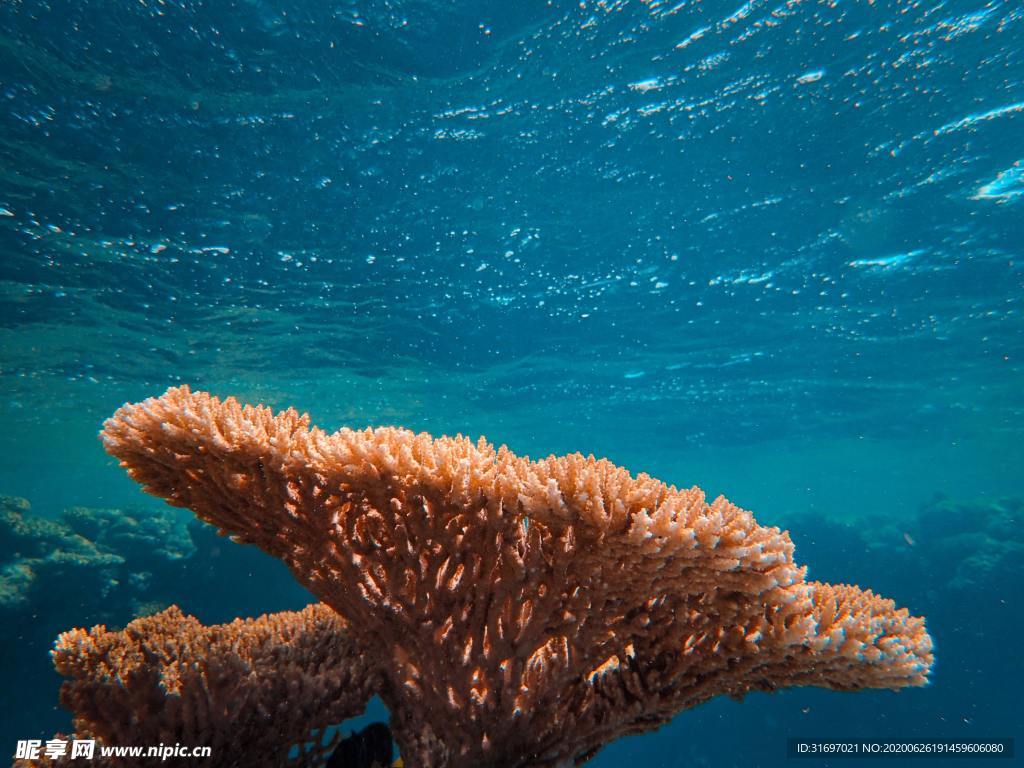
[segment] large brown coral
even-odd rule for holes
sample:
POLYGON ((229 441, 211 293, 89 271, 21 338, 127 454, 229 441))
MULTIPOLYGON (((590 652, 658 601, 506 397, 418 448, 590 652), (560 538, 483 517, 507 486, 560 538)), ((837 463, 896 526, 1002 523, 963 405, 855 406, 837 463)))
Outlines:
POLYGON ((592 457, 573 455, 532 461, 486 443, 385 428, 325 433, 291 408, 279 414, 181 387, 138 404, 125 405, 104 425, 103 442, 145 489, 284 560, 298 579, 349 622, 351 637, 383 679, 380 692, 392 713, 392 726, 408 766, 550 766, 582 761, 614 737, 656 727, 677 712, 714 696, 798 685, 817 685, 847 690, 924 684, 931 664, 931 642, 922 620, 865 590, 806 582, 787 533, 757 525, 751 515, 720 497, 708 505, 700 489, 681 490, 592 457))

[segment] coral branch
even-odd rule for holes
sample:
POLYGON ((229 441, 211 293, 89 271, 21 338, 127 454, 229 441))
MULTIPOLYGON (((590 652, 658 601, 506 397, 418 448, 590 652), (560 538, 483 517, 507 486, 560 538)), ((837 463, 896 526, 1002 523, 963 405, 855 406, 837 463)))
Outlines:
MULTIPOLYGON (((379 684, 349 640, 343 620, 327 607, 317 603, 299 612, 286 612, 207 627, 173 607, 158 614, 131 622, 123 631, 111 631, 102 626, 68 631, 59 637, 53 653, 56 670, 67 679, 61 688, 61 703, 75 713, 76 738, 94 738, 102 745, 181 745, 210 747, 213 764, 300 768, 322 764, 326 746, 319 744, 321 730, 361 712, 379 684)), ((118 765, 145 765, 156 761, 121 759, 118 765)), ((210 757, 193 760, 195 765, 210 765, 210 757)))
POLYGON ((681 490, 592 457, 573 455, 532 461, 486 443, 386 428, 324 433, 295 411, 246 406, 183 387, 119 410, 104 426, 103 444, 145 489, 284 560, 298 579, 349 622, 351 637, 386 680, 381 693, 393 714, 393 729, 408 766, 542 766, 582 760, 619 735, 654 728, 680 710, 720 694, 735 695, 793 685, 820 685, 844 690, 924 684, 931 662, 931 644, 923 623, 867 591, 806 582, 787 533, 757 525, 752 516, 721 497, 709 504, 700 489, 681 490))

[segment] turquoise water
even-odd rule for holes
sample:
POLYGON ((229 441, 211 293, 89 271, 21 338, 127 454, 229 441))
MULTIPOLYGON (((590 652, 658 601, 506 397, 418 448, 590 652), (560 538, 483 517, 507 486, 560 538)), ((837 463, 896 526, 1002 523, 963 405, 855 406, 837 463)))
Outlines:
MULTIPOLYGON (((71 506, 156 509, 103 452, 95 433, 116 407, 180 384, 308 412, 323 428, 385 424, 486 437, 532 456, 582 450, 680 485, 698 485, 754 511, 759 522, 789 527, 812 576, 875 588, 928 618, 939 660, 928 690, 850 695, 806 689, 713 703, 681 715, 663 731, 610 746, 593 765, 782 765, 786 736, 1020 737, 1011 694, 1024 682, 1012 639, 1019 637, 1024 539, 1014 498, 1024 497, 1024 253, 1024 12, 1016 1, 804 2, 377 2, 23 2, 0 4, 0 494, 23 497, 46 519, 71 506)), ((8 666, 34 670, 3 703, 4 744, 65 728, 45 656, 52 631, 91 621, 97 608, 51 595, 30 600, 6 626, 46 625, 32 642, 9 638, 8 666)), ((151 581, 148 589, 214 621, 303 603, 290 585, 266 599, 180 595, 151 581)), ((268 581, 289 577, 251 554, 268 581)), ((133 617, 127 604, 103 619, 123 623, 133 617)))

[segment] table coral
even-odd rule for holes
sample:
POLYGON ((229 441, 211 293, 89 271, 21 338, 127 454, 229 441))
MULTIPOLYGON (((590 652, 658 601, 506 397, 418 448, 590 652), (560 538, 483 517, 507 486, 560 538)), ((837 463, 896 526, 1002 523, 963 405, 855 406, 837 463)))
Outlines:
POLYGON ((408 766, 552 766, 582 762, 613 738, 657 727, 679 711, 716 696, 806 684, 842 690, 924 685, 933 658, 924 622, 867 591, 806 581, 787 533, 758 525, 750 514, 721 497, 708 504, 699 488, 681 490, 592 457, 572 455, 533 461, 491 444, 385 428, 325 433, 292 408, 278 413, 182 388, 119 410, 103 427, 104 446, 147 491, 192 511, 230 535, 284 560, 298 580, 349 622, 351 640, 383 681, 379 692, 392 713, 392 728, 408 766))

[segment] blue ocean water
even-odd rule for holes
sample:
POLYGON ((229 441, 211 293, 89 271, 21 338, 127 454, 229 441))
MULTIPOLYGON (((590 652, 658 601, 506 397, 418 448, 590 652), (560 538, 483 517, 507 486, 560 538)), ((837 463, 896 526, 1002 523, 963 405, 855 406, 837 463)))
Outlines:
MULTIPOLYGON (((21 0, 0 5, 0 494, 25 498, 45 520, 73 507, 134 509, 138 520, 161 512, 103 452, 95 433, 116 407, 181 383, 254 402, 306 410, 323 427, 395 424, 436 433, 482 435, 533 457, 582 450, 674 483, 725 494, 765 523, 788 527, 813 578, 869 586, 926 616, 938 650, 933 682, 926 690, 844 694, 805 688, 706 704, 658 732, 610 745, 592 765, 783 765, 786 737, 1020 737, 1020 659, 1024 475, 1024 10, 1016 0, 748 0, 446 3, 439 0, 141 0, 124 2, 21 0)), ((115 604, 97 614, 105 595, 55 593, 40 587, 10 610, 0 675, 13 682, 0 700, 2 744, 67 728, 45 653, 57 630, 95 621, 126 623, 140 606, 115 604)), ((229 551, 212 573, 218 587, 175 595, 170 578, 139 564, 133 599, 173 600, 210 622, 303 604, 308 597, 259 553, 229 551), (235 581, 259 572, 261 594, 244 594, 235 581)), ((3 591, 16 591, 14 549, 4 556, 3 591)))

